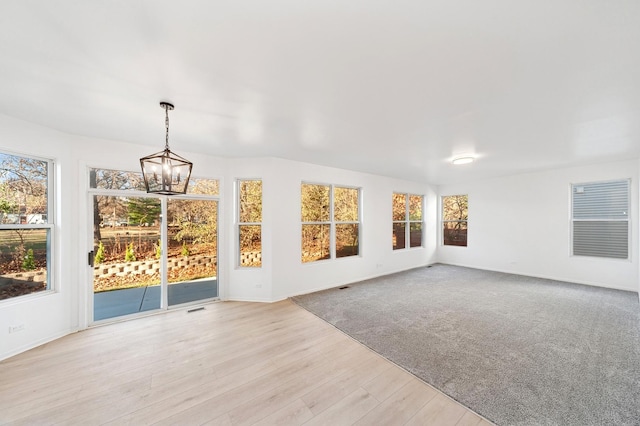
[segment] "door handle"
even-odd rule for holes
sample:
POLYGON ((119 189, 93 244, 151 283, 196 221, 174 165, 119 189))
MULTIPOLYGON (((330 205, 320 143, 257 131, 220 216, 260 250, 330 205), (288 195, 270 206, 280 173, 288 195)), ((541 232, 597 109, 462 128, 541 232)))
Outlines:
POLYGON ((89 253, 88 251, 88 265, 92 267, 94 267, 94 260, 95 256, 94 255, 94 251, 90 251, 89 253))

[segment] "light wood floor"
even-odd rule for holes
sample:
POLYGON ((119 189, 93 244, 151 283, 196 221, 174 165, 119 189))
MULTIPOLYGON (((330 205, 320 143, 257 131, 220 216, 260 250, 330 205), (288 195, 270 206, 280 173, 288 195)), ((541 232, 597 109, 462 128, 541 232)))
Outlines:
POLYGON ((0 424, 128 424, 233 425, 237 424, 374 425, 490 425, 485 420, 291 302, 270 304, 223 302, 206 305, 205 310, 189 313, 183 310, 95 328, 71 335, 14 357, 0 363, 0 424))

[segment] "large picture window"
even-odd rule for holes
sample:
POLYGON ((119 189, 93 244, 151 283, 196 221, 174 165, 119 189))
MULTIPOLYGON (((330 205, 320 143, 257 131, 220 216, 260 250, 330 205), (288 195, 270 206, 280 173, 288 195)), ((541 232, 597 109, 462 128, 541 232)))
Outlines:
POLYGON ((53 161, 4 153, 0 153, 0 300, 7 299, 51 289, 52 272, 51 267, 54 220, 51 203, 53 187, 52 180, 53 161))
POLYGON ((629 259, 629 180, 612 181, 578 184, 572 184, 572 255, 624 259, 629 259))
POLYGON ((443 240, 443 245, 462 246, 467 246, 468 216, 468 195, 452 195, 442 197, 442 218, 443 240))
POLYGON ((408 247, 421 247, 423 238, 423 216, 422 212, 423 202, 423 196, 400 193, 392 193, 392 200, 393 229, 392 246, 393 250, 404 249, 408 247))
POLYGON ((359 203, 360 189, 350 187, 302 183, 301 188, 301 214, 302 228, 301 232, 302 252, 301 258, 304 263, 333 258, 339 258, 359 255, 360 215, 359 203))
POLYGON ((238 221, 239 255, 239 266, 244 267, 262 267, 262 259, 262 184, 262 180, 238 180, 238 221))

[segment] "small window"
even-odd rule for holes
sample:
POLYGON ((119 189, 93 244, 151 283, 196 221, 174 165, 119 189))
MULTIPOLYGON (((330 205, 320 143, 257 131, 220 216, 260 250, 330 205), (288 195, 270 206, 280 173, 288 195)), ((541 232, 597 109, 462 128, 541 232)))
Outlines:
POLYGON ((585 256, 624 259, 629 259, 629 180, 614 181, 579 184, 572 185, 572 253, 576 256, 585 256))
POLYGON ((468 216, 468 195, 453 195, 442 197, 442 218, 443 240, 443 245, 462 246, 467 246, 468 216))
MULTIPOLYGON (((89 170, 90 189, 126 190, 147 192, 144 182, 141 172, 133 172, 118 170, 93 168, 89 170)), ((214 179, 191 177, 188 184, 187 194, 210 195, 219 195, 219 181, 214 179)))
POLYGON ((97 189, 122 190, 129 190, 146 191, 145 185, 142 176, 142 172, 130 172, 118 170, 104 169, 95 169, 93 168, 89 170, 90 189, 97 189))
POLYGON ((360 189, 350 187, 302 183, 301 188, 301 242, 301 259, 303 263, 312 262, 325 259, 346 257, 359 255, 360 215, 359 207, 360 189))
POLYGON ((403 249, 409 247, 422 247, 423 235, 423 216, 422 212, 424 196, 399 193, 393 193, 392 198, 392 215, 393 223, 392 246, 393 250, 403 249))
POLYGON ((7 299, 51 289, 52 270, 51 266, 53 233, 55 229, 52 215, 51 196, 53 190, 52 179, 53 161, 2 153, 0 154, 0 300, 7 299))
POLYGON ((239 266, 244 267, 262 267, 262 236, 261 232, 262 228, 262 180, 238 180, 238 195, 239 199, 238 208, 238 227, 239 249, 239 266))

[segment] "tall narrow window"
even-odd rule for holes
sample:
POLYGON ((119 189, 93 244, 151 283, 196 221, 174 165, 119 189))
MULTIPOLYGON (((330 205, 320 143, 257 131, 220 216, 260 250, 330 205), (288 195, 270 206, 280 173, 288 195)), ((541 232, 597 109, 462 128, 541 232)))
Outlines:
POLYGON ((355 188, 341 187, 336 186, 334 189, 334 204, 335 238, 335 249, 337 258, 359 255, 359 189, 355 188))
POLYGON ((573 255, 625 259, 629 259, 629 180, 616 180, 618 181, 598 182, 572 185, 572 239, 573 255))
POLYGON ((262 180, 238 180, 238 189, 239 202, 238 211, 239 215, 238 222, 239 248, 240 263, 238 264, 242 267, 262 267, 262 240, 261 236, 262 224, 262 180))
POLYGON ((331 227, 330 202, 330 185, 301 184, 301 209, 302 231, 302 262, 311 262, 330 258, 330 231, 331 227))
POLYGON ((422 247, 423 222, 422 208, 423 202, 423 196, 415 195, 409 195, 408 217, 409 221, 409 236, 410 234, 409 243, 410 247, 422 247))
POLYGON ((310 184, 302 183, 301 188, 302 253, 301 258, 304 263, 333 258, 339 258, 359 255, 360 216, 359 207, 360 190, 356 188, 317 184, 310 184))
POLYGON ((409 247, 421 247, 423 238, 423 216, 422 212, 423 204, 423 196, 417 195, 398 193, 392 193, 392 205, 393 231, 392 246, 393 250, 403 249, 409 247))
POLYGON ((0 300, 20 296, 51 289, 52 272, 51 268, 52 250, 52 235, 55 229, 50 199, 53 190, 52 179, 52 161, 3 153, 0 154, 0 300))
POLYGON ((468 195, 453 195, 442 197, 442 213, 443 245, 467 246, 468 214, 468 195))

